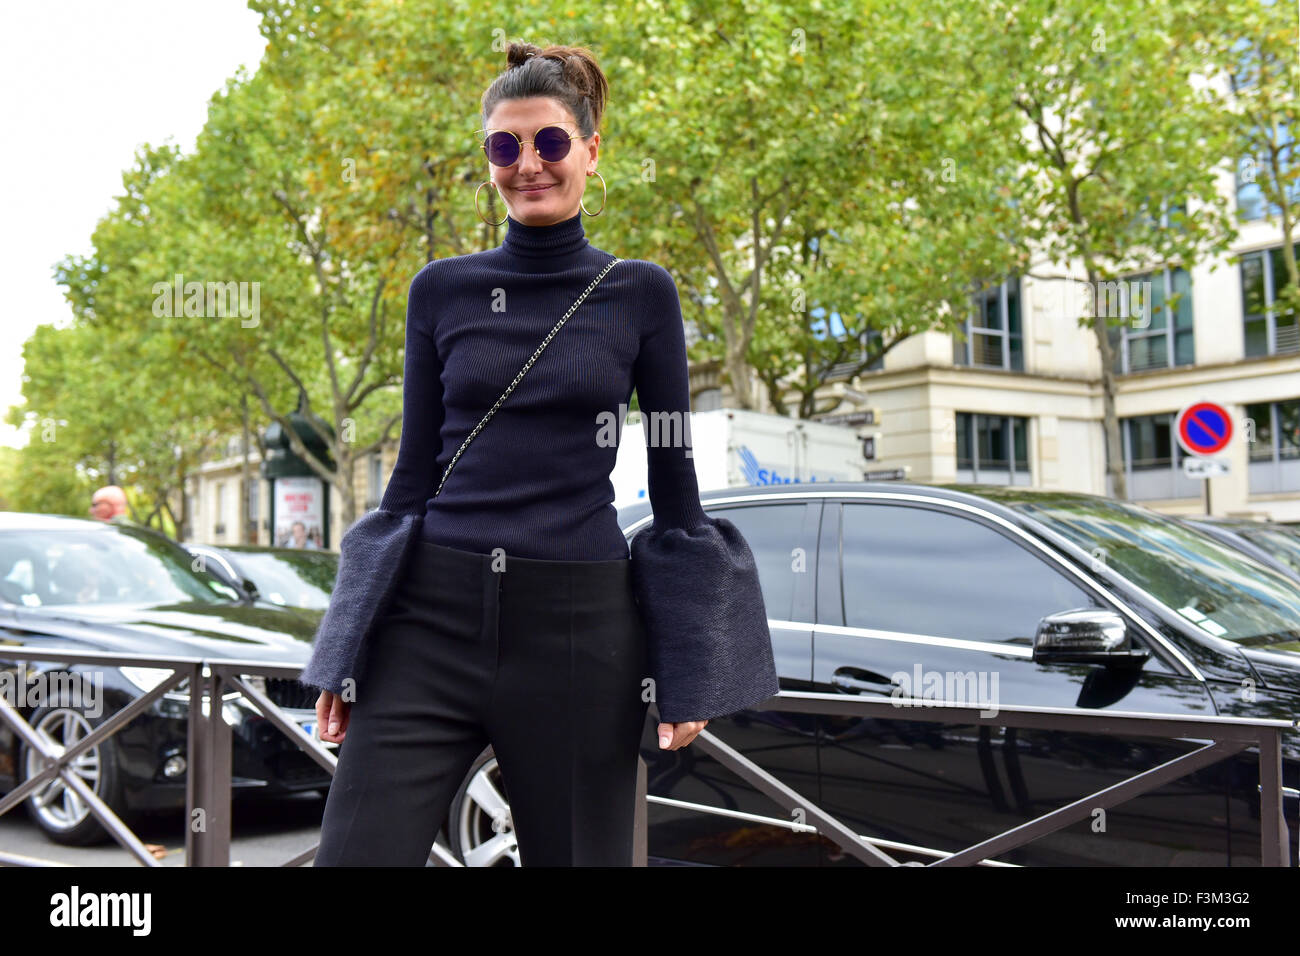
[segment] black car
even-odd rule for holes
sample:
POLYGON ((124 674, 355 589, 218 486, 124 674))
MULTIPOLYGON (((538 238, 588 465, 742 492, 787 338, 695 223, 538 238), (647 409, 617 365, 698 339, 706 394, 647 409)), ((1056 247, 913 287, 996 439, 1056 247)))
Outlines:
MULTIPOLYGON (((839 482, 726 489, 700 495, 707 512, 735 523, 757 558, 782 689, 886 697, 934 674, 982 674, 998 704, 1293 719, 1300 708, 1300 598, 1293 582, 1206 536, 1139 506, 1091 496, 995 487, 839 482), (1074 663, 1036 661, 1035 636, 1044 617, 1070 611, 1117 621, 1134 649, 1130 659, 1074 663)), ((1205 742, 893 719, 747 711, 708 724, 718 736, 878 846, 903 861, 931 862, 1195 749, 1205 742)), ((1102 823, 1087 819, 988 861, 987 865, 1258 865, 1260 850, 1258 757, 1247 751, 1109 810, 1102 823)), ((649 720, 641 751, 649 769, 649 853, 652 863, 740 865, 852 865, 856 863, 695 747, 662 753, 649 720)), ((511 834, 491 826, 505 801, 494 759, 486 752, 451 809, 451 847, 472 863, 507 865, 519 862, 511 834)), ((1300 753, 1294 734, 1284 739, 1285 814, 1295 846, 1300 753)), ((651 523, 648 503, 620 510, 620 523, 629 539, 651 523)))
POLYGON ((1300 584, 1300 530, 1290 526, 1246 519, 1216 518, 1184 518, 1188 524, 1288 576, 1300 584))
POLYGON ((244 593, 251 600, 263 600, 277 605, 323 611, 327 609, 337 574, 340 555, 333 551, 242 545, 214 545, 186 542, 181 545, 201 562, 201 568, 244 593))
MULTIPOLYGON (((16 701, 25 719, 56 746, 82 737, 166 677, 165 669, 14 661, 5 657, 4 647, 233 659, 295 665, 305 664, 320 613, 255 601, 192 567, 192 557, 176 543, 148 529, 74 518, 0 512, 0 675, 8 689, 43 688, 16 701)), ((144 810, 185 807, 188 693, 183 685, 156 701, 125 728, 87 752, 75 766, 87 785, 128 822, 144 810)), ((232 729, 233 796, 286 794, 328 788, 331 777, 236 693, 225 694, 221 709, 232 729)), ((72 844, 96 843, 108 837, 80 799, 56 779, 26 801, 29 814, 54 841, 72 844)), ((253 677, 253 682, 312 733, 315 695, 295 680, 253 677)), ((13 789, 33 770, 37 759, 7 726, 0 725, 0 793, 13 789)))

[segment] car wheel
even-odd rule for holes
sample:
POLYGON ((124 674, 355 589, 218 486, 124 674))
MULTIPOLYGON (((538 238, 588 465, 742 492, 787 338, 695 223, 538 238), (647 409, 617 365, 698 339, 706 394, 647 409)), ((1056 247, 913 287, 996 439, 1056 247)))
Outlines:
POLYGON ((452 851, 465 866, 521 866, 518 846, 502 779, 495 755, 489 746, 475 761, 452 801, 447 829, 452 851))
MULTIPOLYGON (((25 801, 28 814, 52 841, 68 845, 92 845, 113 839, 92 815, 88 804, 58 776, 38 789, 25 801)), ((111 737, 79 755, 69 766, 93 792, 129 825, 134 816, 125 805, 116 741, 111 737)), ((28 721, 48 749, 59 755, 69 746, 84 738, 108 717, 89 718, 77 707, 62 703, 38 707, 28 721)), ((20 751, 20 765, 24 782, 44 769, 42 756, 24 742, 20 751)))

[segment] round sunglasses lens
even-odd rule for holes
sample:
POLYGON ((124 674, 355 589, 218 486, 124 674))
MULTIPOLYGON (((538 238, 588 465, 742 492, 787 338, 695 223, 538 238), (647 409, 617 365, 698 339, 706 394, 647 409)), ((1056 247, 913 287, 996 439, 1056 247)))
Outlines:
POLYGON ((498 166, 508 166, 512 164, 518 159, 519 151, 518 141, 508 133, 496 132, 489 135, 484 142, 485 151, 490 162, 498 166))
POLYGON ((535 143, 537 150, 542 159, 547 162, 556 162, 563 159, 569 152, 571 141, 569 134, 561 128, 555 127, 547 127, 537 132, 535 143))

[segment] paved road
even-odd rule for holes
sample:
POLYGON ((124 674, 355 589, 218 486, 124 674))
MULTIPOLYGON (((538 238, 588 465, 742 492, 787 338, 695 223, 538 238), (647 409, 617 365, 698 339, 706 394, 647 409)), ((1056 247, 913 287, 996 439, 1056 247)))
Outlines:
MULTIPOLYGON (((231 858, 232 865, 259 866, 277 866, 318 842, 325 799, 315 795, 301 795, 280 800, 251 802, 233 808, 231 858)), ((63 846, 50 841, 28 817, 25 808, 19 806, 0 817, 0 852, 38 858, 78 866, 139 866, 138 860, 114 841, 99 846, 83 848, 63 846)), ((165 848, 165 856, 159 861, 166 866, 183 866, 185 859, 185 816, 183 811, 145 817, 135 828, 136 835, 146 844, 158 844, 165 848)))

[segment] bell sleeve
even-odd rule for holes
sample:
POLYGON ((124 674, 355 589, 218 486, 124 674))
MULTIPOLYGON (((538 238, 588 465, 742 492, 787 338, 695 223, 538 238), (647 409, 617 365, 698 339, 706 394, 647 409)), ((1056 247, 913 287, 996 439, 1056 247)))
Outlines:
POLYGON ((754 555, 738 529, 725 518, 707 516, 700 503, 689 430, 689 384, 683 324, 677 289, 668 271, 653 263, 638 356, 632 370, 646 438, 648 491, 654 517, 653 524, 633 537, 630 548, 633 587, 648 640, 648 653, 660 720, 673 723, 722 717, 757 705, 779 692, 770 633, 754 555))
POLYGON ((347 680, 359 681, 365 666, 366 649, 375 624, 390 605, 418 538, 427 502, 434 492, 436 463, 441 447, 440 433, 445 413, 443 402, 442 367, 432 335, 433 302, 431 262, 416 275, 409 288, 405 333, 402 427, 398 458, 379 507, 360 516, 341 538, 339 567, 329 603, 315 633, 310 657, 298 680, 305 685, 343 695, 347 680))

